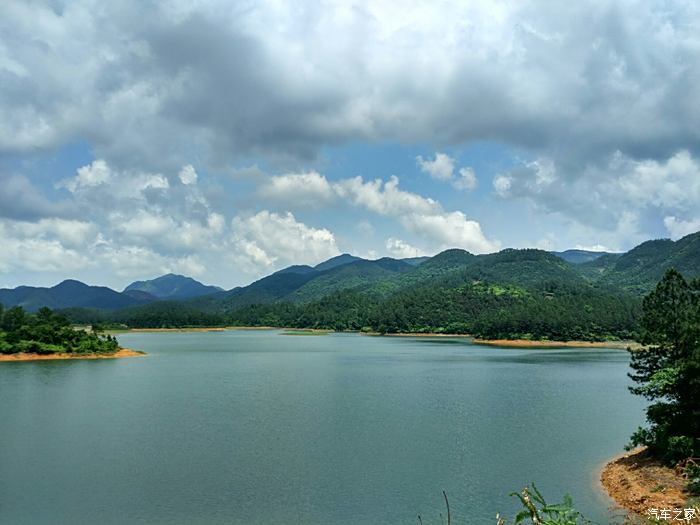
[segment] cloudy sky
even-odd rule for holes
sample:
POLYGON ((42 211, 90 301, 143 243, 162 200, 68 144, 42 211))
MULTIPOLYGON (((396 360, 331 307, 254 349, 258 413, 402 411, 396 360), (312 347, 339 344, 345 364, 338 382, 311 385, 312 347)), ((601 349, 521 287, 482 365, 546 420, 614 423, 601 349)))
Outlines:
POLYGON ((132 281, 176 271, 229 289, 291 264, 313 264, 345 251, 369 258, 431 255, 451 246, 482 254, 507 247, 628 249, 648 238, 678 238, 700 228, 700 4, 694 1, 498 2, 401 1, 247 2, 188 0, 106 2, 95 0, 6 0, 0 8, 0 286, 52 285, 67 277, 120 288, 132 281))

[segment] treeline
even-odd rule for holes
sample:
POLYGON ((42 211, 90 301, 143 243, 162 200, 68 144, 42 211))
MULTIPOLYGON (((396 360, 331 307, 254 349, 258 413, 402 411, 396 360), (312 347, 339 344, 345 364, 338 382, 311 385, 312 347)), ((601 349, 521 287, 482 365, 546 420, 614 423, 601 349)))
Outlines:
POLYGON ((635 335, 639 316, 639 302, 631 297, 608 294, 589 287, 580 288, 552 282, 543 290, 528 290, 517 287, 478 283, 455 288, 441 288, 427 287, 401 292, 381 301, 368 295, 347 291, 338 293, 313 303, 299 305, 286 303, 252 305, 232 312, 230 319, 231 324, 241 325, 376 331, 382 333, 468 333, 484 339, 515 339, 588 340, 629 339, 635 335))
POLYGON ((96 353, 115 353, 118 349, 118 343, 114 337, 86 331, 74 329, 66 316, 54 312, 48 308, 41 308, 36 314, 29 314, 20 307, 14 307, 7 310, 0 304, 0 354, 25 353, 50 354, 60 352, 81 354, 96 353))
POLYGON ((622 294, 616 294, 587 285, 550 281, 533 288, 474 281, 456 286, 425 286, 408 288, 387 297, 375 294, 350 290, 339 291, 316 301, 305 303, 280 302, 248 305, 224 312, 205 312, 179 302, 161 302, 106 314, 84 310, 65 311, 72 321, 83 323, 106 323, 138 328, 147 327, 158 328, 200 326, 267 326, 328 329, 340 331, 359 330, 386 333, 467 333, 486 339, 516 338, 562 340, 587 340, 630 339, 636 334, 640 307, 638 299, 622 294))

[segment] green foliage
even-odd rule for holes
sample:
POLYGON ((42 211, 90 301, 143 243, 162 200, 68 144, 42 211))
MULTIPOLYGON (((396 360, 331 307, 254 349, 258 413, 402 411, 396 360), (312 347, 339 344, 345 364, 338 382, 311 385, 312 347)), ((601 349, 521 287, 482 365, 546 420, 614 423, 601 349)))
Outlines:
POLYGON ((510 338, 565 340, 603 340, 615 338, 631 338, 637 321, 637 303, 632 297, 612 295, 590 287, 579 288, 555 282, 544 283, 540 289, 530 289, 520 286, 476 281, 454 286, 432 286, 412 287, 384 297, 350 290, 341 291, 310 303, 278 303, 251 305, 235 310, 230 315, 229 324, 244 326, 282 326, 286 327, 373 331, 383 333, 470 333, 476 336, 489 339, 510 338))
POLYGON ((630 391, 651 401, 647 411, 648 428, 641 428, 632 436, 631 445, 646 445, 654 453, 673 464, 700 455, 700 351, 700 281, 688 282, 676 270, 668 270, 656 287, 643 301, 641 325, 643 329, 640 340, 647 348, 631 352, 631 377, 636 384, 630 391))
POLYGON ((7 310, 0 308, 0 354, 25 353, 49 354, 62 352, 73 353, 115 353, 118 349, 118 343, 114 337, 101 335, 97 332, 89 332, 73 329, 65 316, 56 313, 45 307, 41 308, 36 314, 28 314, 20 307, 14 307, 7 310))
MULTIPOLYGON (((519 493, 515 493, 511 494, 519 499, 524 509, 518 513, 514 520, 513 525, 529 524, 536 525, 575 525, 579 523, 588 523, 581 513, 576 510, 573 505, 573 501, 570 495, 565 495, 562 503, 556 504, 548 504, 533 482, 530 488, 526 487, 519 493)), ((498 525, 503 525, 505 521, 497 517, 498 525)))
MULTIPOLYGON (((562 502, 557 504, 548 504, 533 482, 529 487, 525 487, 518 493, 510 494, 518 498, 522 506, 522 510, 517 513, 511 524, 516 525, 587 525, 592 523, 574 508, 573 501, 570 495, 565 495, 562 502)), ((446 509, 447 525, 451 525, 451 515, 449 501, 445 492, 443 491, 446 509)), ((497 513, 496 518, 496 525, 506 525, 507 521, 497 513)), ((424 520, 418 515, 418 522, 422 525, 424 520)), ((441 513, 441 521, 444 525, 443 517, 441 513)))
POLYGON ((103 318, 105 322, 112 324, 121 323, 133 328, 173 328, 197 326, 224 326, 226 319, 222 314, 204 312, 189 305, 174 301, 160 301, 151 304, 122 310, 118 312, 106 314, 103 318))

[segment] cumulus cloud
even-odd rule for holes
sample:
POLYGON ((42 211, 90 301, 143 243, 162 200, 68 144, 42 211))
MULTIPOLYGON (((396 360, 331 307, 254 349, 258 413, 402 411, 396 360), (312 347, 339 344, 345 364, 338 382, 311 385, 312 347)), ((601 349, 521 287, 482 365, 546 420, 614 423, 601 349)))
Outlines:
POLYGON ((454 186, 458 189, 471 191, 477 187, 478 183, 474 170, 471 168, 460 168, 459 172, 459 176, 454 182, 454 186))
POLYGON ((417 257, 427 255, 424 251, 398 238, 388 238, 386 242, 386 249, 391 255, 397 258, 406 258, 417 257))
POLYGON ((181 182, 185 185, 196 184, 198 176, 193 166, 188 164, 188 165, 183 166, 178 175, 181 182))
POLYGON ((450 183, 457 189, 470 191, 476 188, 477 184, 477 180, 476 175, 473 169, 469 167, 461 167, 455 177, 455 159, 444 153, 437 152, 433 160, 425 159, 421 156, 416 157, 417 163, 422 172, 426 173, 436 180, 450 183))
POLYGON ((0 221, 0 244, 2 248, 0 252, 0 271, 7 272, 20 269, 38 272, 75 272, 83 269, 91 265, 91 259, 79 251, 65 246, 57 239, 41 235, 34 237, 27 237, 20 231, 13 231, 4 223, 0 221))
POLYGON ((430 198, 426 198, 414 193, 404 191, 399 189, 399 178, 392 175, 386 183, 380 179, 365 182, 362 177, 358 176, 353 178, 341 180, 334 184, 334 188, 338 195, 354 205, 363 207, 378 214, 398 217, 404 214, 415 213, 431 213, 441 209, 438 202, 430 198))
POLYGON ((447 213, 437 201, 399 189, 399 179, 393 175, 387 182, 378 179, 366 182, 360 177, 341 180, 334 185, 336 192, 350 204, 363 207, 373 212, 395 218, 409 231, 418 235, 437 249, 459 247, 475 253, 486 253, 496 251, 500 245, 497 241, 486 239, 478 222, 468 219, 464 213, 457 211, 447 213))
POLYGON ((302 208, 322 206, 332 201, 335 197, 333 189, 325 177, 314 171, 304 173, 294 173, 271 177, 260 189, 259 193, 262 198, 293 207, 302 208))
POLYGON ((672 216, 668 216, 664 218, 664 224, 672 239, 676 240, 692 233, 700 231, 700 218, 688 220, 682 220, 672 216))
POLYGON ((52 240, 53 239, 59 241, 62 245, 70 247, 78 247, 93 241, 97 233, 97 228, 96 224, 90 222, 77 220, 68 220, 57 218, 46 218, 36 222, 14 221, 5 223, 5 227, 16 236, 21 237, 30 237, 34 239, 52 240))
POLYGON ((449 181, 453 178, 454 170, 454 159, 446 154, 438 152, 433 160, 425 159, 421 156, 417 156, 416 160, 421 170, 437 180, 444 181, 449 181))
POLYGON ((474 253, 489 253, 499 250, 500 243, 487 239, 484 235, 478 222, 467 218, 462 212, 457 211, 437 214, 412 214, 401 219, 409 230, 435 243, 442 249, 454 247, 462 248, 474 253))
POLYGON ((573 179, 566 172, 567 166, 558 164, 549 158, 523 163, 509 172, 495 176, 493 183, 496 193, 503 198, 526 198, 543 210, 558 213, 588 227, 594 227, 609 235, 609 243, 617 247, 644 239, 643 224, 663 224, 673 236, 683 229, 683 223, 692 228, 693 220, 678 221, 679 217, 692 217, 697 214, 697 204, 700 200, 700 161, 687 150, 681 150, 662 160, 636 160, 618 151, 613 153, 599 165, 587 165, 581 177, 573 179))
POLYGON ((314 228, 296 220, 292 213, 278 214, 264 210, 248 217, 234 217, 231 226, 233 237, 233 243, 231 257, 248 273, 258 275, 268 273, 270 269, 276 269, 293 264, 316 264, 340 253, 333 233, 324 228, 314 228))

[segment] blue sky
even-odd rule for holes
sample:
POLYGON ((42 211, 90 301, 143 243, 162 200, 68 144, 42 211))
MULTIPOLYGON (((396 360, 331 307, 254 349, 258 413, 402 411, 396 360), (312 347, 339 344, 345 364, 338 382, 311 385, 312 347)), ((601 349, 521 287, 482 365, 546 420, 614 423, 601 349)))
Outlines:
POLYGON ((699 9, 693 2, 581 2, 573 6, 540 2, 336 2, 308 3, 200 1, 120 2, 77 1, 11 2, 3 5, 0 29, 0 286, 52 285, 68 277, 121 289, 132 281, 175 271, 230 289, 291 264, 314 264, 345 251, 366 257, 431 255, 452 246, 483 254, 508 247, 583 248, 624 251, 649 238, 679 238, 700 229, 700 106, 695 102, 700 73, 699 9))

